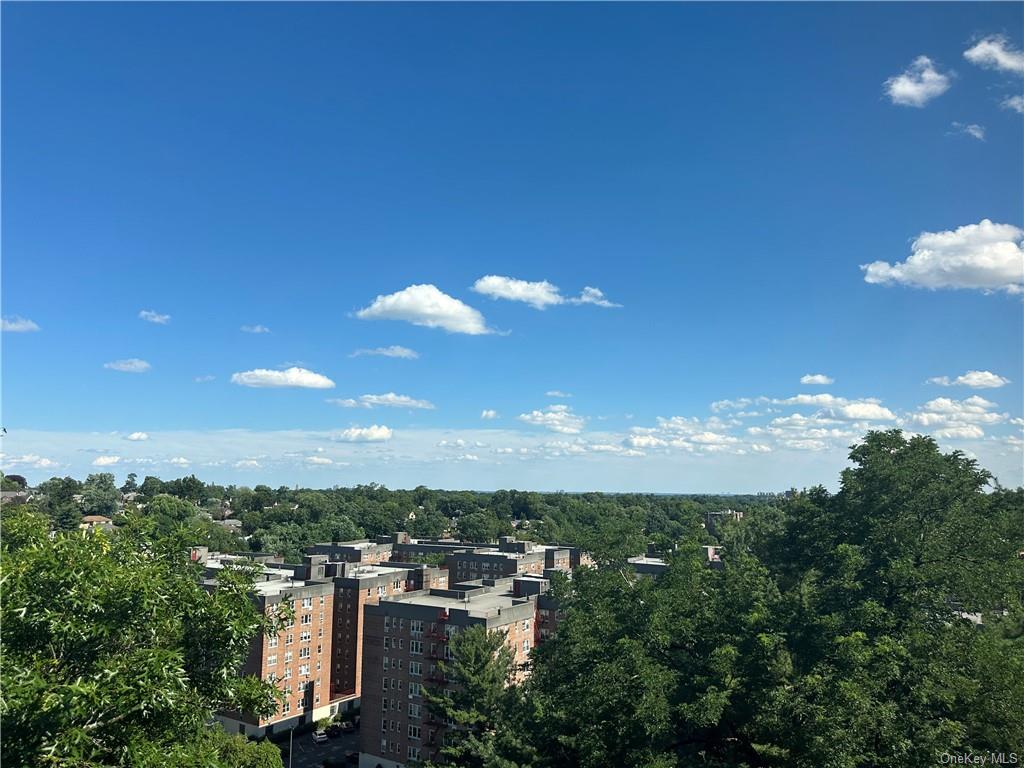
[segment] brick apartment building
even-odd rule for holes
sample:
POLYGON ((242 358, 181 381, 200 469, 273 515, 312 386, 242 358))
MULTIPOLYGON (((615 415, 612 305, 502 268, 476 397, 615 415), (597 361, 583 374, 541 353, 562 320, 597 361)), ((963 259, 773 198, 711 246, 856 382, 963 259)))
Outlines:
POLYGON ((453 634, 476 624, 504 634, 506 644, 514 651, 519 677, 525 676, 531 648, 536 644, 537 595, 546 587, 546 580, 534 577, 519 579, 484 580, 447 589, 425 589, 382 598, 376 605, 365 606, 361 712, 361 768, 397 768, 409 761, 423 761, 435 757, 444 740, 445 725, 429 712, 423 696, 423 687, 446 685, 438 663, 449 658, 449 642, 453 634))
POLYGON ((307 558, 303 564, 285 564, 277 557, 262 554, 228 555, 207 552, 204 548, 194 548, 193 558, 205 566, 204 585, 212 589, 216 584, 218 572, 233 562, 251 560, 263 565, 261 579, 255 585, 253 596, 259 610, 265 613, 274 612, 284 601, 290 601, 294 610, 294 619, 276 635, 255 637, 241 673, 274 682, 285 692, 285 699, 274 716, 259 718, 248 712, 220 712, 217 717, 229 732, 257 737, 325 717, 329 714, 330 669, 334 596, 333 582, 324 578, 324 566, 314 558, 307 558))

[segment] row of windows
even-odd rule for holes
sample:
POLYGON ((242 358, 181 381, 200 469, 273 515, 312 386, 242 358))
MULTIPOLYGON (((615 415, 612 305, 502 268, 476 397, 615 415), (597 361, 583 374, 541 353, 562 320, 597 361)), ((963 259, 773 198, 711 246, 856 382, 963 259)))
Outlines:
MULTIPOLYGON (((402 731, 402 725, 400 721, 384 719, 382 721, 382 732, 395 731, 402 731)), ((407 734, 409 738, 420 740, 421 735, 421 726, 409 724, 407 730, 407 734)))
MULTIPOLYGON (((398 751, 398 747, 394 741, 383 738, 381 740, 381 750, 382 754, 395 753, 398 751)), ((411 761, 420 761, 420 748, 409 746, 407 749, 407 759, 411 761)))
MULTIPOLYGON (((300 633, 300 642, 310 642, 312 635, 311 630, 307 630, 300 633)), ((268 648, 274 648, 278 647, 280 638, 279 636, 271 636, 268 641, 268 648)), ((285 638, 285 645, 291 645, 294 643, 294 633, 288 633, 285 638)), ((322 626, 318 628, 317 637, 322 639, 324 632, 322 626)))

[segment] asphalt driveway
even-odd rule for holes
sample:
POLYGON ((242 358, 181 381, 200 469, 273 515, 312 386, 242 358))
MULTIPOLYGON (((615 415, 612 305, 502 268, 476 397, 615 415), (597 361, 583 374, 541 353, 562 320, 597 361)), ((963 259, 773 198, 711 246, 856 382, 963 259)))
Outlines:
MULTIPOLYGON (((303 734, 294 736, 290 764, 288 754, 282 754, 284 768, 321 768, 322 763, 328 756, 343 761, 345 751, 359 751, 359 732, 344 734, 331 738, 324 744, 315 744, 312 739, 312 734, 307 732, 303 734)), ((288 741, 284 741, 279 745, 286 751, 288 746, 288 741)))

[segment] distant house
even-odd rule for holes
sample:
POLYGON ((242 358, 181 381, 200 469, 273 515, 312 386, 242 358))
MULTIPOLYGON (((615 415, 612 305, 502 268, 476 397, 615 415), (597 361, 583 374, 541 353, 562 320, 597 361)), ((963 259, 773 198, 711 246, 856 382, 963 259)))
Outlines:
POLYGON ((78 528, 82 530, 91 530, 98 528, 105 530, 113 530, 114 527, 111 518, 101 515, 84 515, 78 528))
POLYGON ((16 491, 0 491, 0 501, 4 506, 24 504, 32 498, 27 490, 18 490, 16 491))
POLYGON ((221 520, 213 521, 229 530, 241 531, 242 526, 242 521, 234 518, 228 518, 221 520))

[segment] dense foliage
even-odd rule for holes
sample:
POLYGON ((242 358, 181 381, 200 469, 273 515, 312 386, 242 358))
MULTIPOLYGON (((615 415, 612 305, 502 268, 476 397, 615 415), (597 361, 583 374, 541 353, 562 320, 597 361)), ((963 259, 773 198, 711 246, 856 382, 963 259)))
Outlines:
POLYGON ((151 526, 130 523, 117 532, 58 532, 51 537, 46 519, 24 507, 4 510, 2 537, 2 699, 2 764, 12 766, 189 766, 269 768, 281 763, 275 746, 250 744, 205 725, 218 708, 238 708, 268 715, 277 708, 275 688, 255 678, 237 676, 254 636, 272 628, 272 621, 258 611, 249 596, 254 574, 245 568, 225 571, 215 590, 204 590, 195 566, 188 561, 184 542, 174 536, 154 537, 151 526))
POLYGON ((854 450, 837 495, 818 487, 724 527, 721 571, 707 568, 698 546, 686 542, 671 556, 669 572, 655 579, 630 579, 615 561, 576 574, 562 598, 568 613, 556 636, 534 652, 534 673, 504 713, 489 712, 491 738, 481 742, 470 764, 462 756, 445 764, 491 766, 684 766, 832 768, 939 764, 944 754, 1019 752, 1024 744, 1024 607, 1024 491, 986 490, 989 475, 960 453, 943 455, 929 437, 905 438, 898 431, 871 434, 854 450), (529 752, 519 743, 503 753, 498 735, 511 731, 527 736, 529 752))

